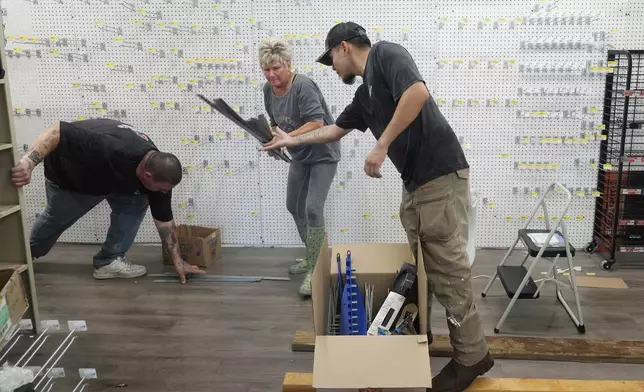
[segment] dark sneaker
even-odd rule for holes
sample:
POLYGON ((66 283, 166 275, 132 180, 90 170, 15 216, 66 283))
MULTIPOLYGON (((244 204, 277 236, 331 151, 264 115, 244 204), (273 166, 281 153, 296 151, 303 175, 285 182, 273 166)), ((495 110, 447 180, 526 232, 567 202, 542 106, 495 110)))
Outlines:
POLYGON ((426 392, 460 392, 468 388, 477 377, 483 375, 494 366, 494 360, 490 358, 489 352, 483 359, 473 366, 467 367, 460 364, 453 359, 443 368, 439 374, 432 379, 432 388, 428 388, 426 392))

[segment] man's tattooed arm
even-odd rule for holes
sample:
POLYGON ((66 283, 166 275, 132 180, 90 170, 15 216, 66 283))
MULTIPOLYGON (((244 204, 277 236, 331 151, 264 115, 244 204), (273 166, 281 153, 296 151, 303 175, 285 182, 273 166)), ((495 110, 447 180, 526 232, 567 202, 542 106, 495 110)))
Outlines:
POLYGON ((29 151, 27 152, 26 157, 32 169, 45 159, 45 157, 53 151, 57 146, 60 140, 60 126, 58 122, 48 128, 42 133, 37 138, 29 151))
POLYGON ((174 220, 167 222, 154 221, 159 232, 162 242, 163 252, 173 257, 180 257, 179 251, 178 236, 176 230, 177 228, 174 220))

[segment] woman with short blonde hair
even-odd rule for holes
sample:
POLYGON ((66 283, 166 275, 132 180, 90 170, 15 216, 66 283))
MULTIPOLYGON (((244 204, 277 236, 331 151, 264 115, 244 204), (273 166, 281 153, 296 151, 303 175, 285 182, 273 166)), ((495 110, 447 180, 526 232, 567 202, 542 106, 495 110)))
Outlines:
MULTIPOLYGON (((287 181, 286 207, 293 217, 299 234, 306 247, 306 255, 304 260, 290 267, 288 273, 295 274, 307 273, 298 292, 305 296, 311 296, 311 276, 325 237, 324 205, 340 159, 340 141, 331 143, 302 146, 287 149, 292 158, 287 181)), ((267 82, 263 88, 265 109, 270 119, 270 125, 294 136, 307 133, 334 122, 321 90, 315 82, 305 75, 292 72, 293 51, 288 42, 278 38, 267 38, 259 43, 259 62, 267 82)))

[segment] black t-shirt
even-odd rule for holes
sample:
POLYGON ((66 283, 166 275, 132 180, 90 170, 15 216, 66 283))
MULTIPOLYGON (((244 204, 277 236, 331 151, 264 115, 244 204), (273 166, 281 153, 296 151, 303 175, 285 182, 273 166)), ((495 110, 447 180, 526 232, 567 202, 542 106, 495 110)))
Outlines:
MULTIPOLYGON (((358 129, 364 132, 368 128, 378 140, 391 120, 401 97, 407 88, 419 81, 425 82, 409 52, 399 44, 385 41, 381 41, 373 45, 368 56, 363 77, 363 84, 356 90, 352 103, 348 105, 336 120, 336 126, 345 129, 358 129)), ((408 192, 412 192, 425 183, 446 174, 465 168, 469 166, 461 146, 453 130, 439 110, 435 100, 430 96, 413 122, 393 141, 388 150, 388 156, 399 172, 408 192)))
POLYGON ((115 120, 107 119, 93 119, 75 122, 60 122, 60 140, 58 146, 44 159, 44 168, 45 176, 61 188, 89 195, 130 194, 147 194, 153 219, 165 222, 172 220, 171 193, 154 192, 145 188, 136 174, 137 167, 148 152, 157 148, 147 135, 137 131, 134 127, 115 120))

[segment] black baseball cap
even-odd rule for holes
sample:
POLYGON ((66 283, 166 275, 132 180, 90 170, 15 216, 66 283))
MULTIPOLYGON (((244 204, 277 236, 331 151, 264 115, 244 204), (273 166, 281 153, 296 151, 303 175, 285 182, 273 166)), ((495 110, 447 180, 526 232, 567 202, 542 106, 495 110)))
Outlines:
POLYGON ((328 33, 325 42, 325 52, 315 61, 328 66, 332 66, 332 60, 329 54, 332 48, 338 45, 343 41, 347 41, 361 36, 369 46, 371 43, 366 33, 366 30, 361 26, 353 22, 343 22, 335 25, 328 33))

